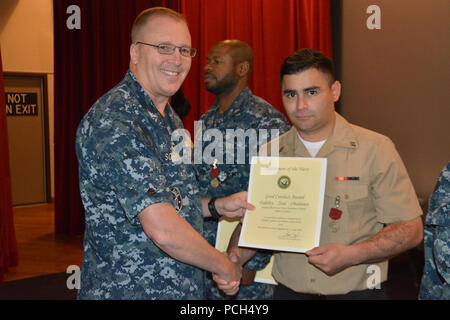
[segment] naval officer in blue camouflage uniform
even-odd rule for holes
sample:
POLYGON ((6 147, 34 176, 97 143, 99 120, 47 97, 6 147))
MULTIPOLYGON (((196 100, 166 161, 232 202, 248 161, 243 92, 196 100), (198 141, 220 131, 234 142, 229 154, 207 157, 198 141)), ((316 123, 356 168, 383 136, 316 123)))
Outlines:
POLYGON ((79 163, 80 190, 86 213, 86 225, 80 290, 77 297, 81 299, 204 299, 204 269, 225 280, 221 285, 227 294, 233 295, 238 289, 241 269, 224 254, 211 247, 202 236, 203 218, 220 214, 232 217, 242 216, 246 208, 253 207, 247 204, 245 192, 219 199, 208 208, 208 199, 201 199, 192 166, 171 160, 180 156, 173 152, 171 134, 174 130, 182 128, 182 123, 168 103, 168 98, 179 89, 191 66, 191 60, 196 51, 191 48, 191 38, 184 16, 165 8, 154 8, 143 11, 136 19, 132 31, 132 43, 130 47, 130 69, 123 80, 95 103, 82 120, 77 131, 76 150, 79 163))
MULTIPOLYGON (((208 129, 218 130, 222 133, 223 142, 217 150, 223 150, 223 155, 215 154, 209 155, 207 150, 212 149, 207 142, 203 142, 203 162, 196 166, 200 187, 200 192, 203 196, 214 197, 226 196, 248 188, 251 155, 256 155, 260 146, 290 129, 289 123, 281 113, 260 97, 253 95, 247 84, 252 71, 253 63, 253 53, 250 45, 238 40, 225 40, 216 44, 211 48, 206 60, 204 81, 207 90, 217 96, 215 103, 201 118, 196 131, 196 144, 200 135, 205 140, 209 140, 208 129), (247 139, 242 139, 247 134, 247 139)), ((271 254, 261 252, 248 262, 243 271, 242 284, 236 299, 272 299, 273 291, 273 285, 253 282, 255 271, 264 268, 270 260, 271 254)), ((218 223, 217 219, 210 218, 205 221, 204 230, 204 235, 211 245, 215 244, 218 223)), ((206 299, 221 299, 225 296, 218 290, 211 278, 207 276, 206 285, 206 299)))
POLYGON ((419 299, 426 300, 450 300, 450 161, 441 172, 432 195, 429 202, 429 208, 425 223, 424 234, 424 250, 425 262, 424 269, 419 296, 419 299))

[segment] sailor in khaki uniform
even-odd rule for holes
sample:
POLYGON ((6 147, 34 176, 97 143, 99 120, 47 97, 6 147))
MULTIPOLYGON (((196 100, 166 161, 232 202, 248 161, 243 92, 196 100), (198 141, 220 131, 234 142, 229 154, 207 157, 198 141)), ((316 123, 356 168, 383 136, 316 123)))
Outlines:
MULTIPOLYGON (((334 104, 340 97, 340 83, 334 80, 332 62, 321 53, 308 49, 296 51, 286 59, 280 72, 283 105, 293 125, 290 131, 279 137, 277 143, 272 142, 266 145, 267 151, 262 148, 261 153, 273 154, 272 145, 277 146, 280 157, 323 157, 328 159, 324 209, 321 232, 320 246, 310 250, 305 254, 280 252, 275 255, 273 275, 280 285, 275 289, 275 299, 307 299, 322 296, 326 298, 386 298, 383 290, 370 290, 371 286, 380 287, 378 283, 373 283, 369 277, 376 271, 380 276, 380 283, 387 280, 388 259, 419 244, 423 240, 422 213, 415 192, 404 165, 391 140, 385 136, 349 123, 335 111, 334 104)), ((251 250, 242 248, 238 252, 236 248, 230 249, 244 261, 251 250)))

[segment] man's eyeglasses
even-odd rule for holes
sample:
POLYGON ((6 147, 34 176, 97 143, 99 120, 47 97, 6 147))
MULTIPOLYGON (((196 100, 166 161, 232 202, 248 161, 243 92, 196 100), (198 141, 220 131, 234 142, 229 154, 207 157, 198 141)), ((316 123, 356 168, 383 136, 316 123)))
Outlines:
POLYGON ((197 50, 193 48, 185 47, 180 47, 168 44, 162 44, 156 45, 138 41, 134 44, 141 44, 151 46, 157 48, 158 52, 161 54, 170 55, 174 53, 177 48, 182 56, 189 57, 194 57, 196 54, 197 50))

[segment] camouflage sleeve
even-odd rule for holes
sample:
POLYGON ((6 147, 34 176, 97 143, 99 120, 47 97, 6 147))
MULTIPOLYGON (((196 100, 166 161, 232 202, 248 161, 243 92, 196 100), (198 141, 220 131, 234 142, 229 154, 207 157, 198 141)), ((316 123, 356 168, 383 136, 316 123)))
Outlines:
POLYGON ((447 285, 447 290, 449 290, 450 278, 450 227, 441 227, 437 226, 435 231, 435 235, 433 251, 437 272, 445 281, 447 285))
POLYGON ((254 257, 244 265, 244 269, 245 268, 252 271, 258 271, 264 269, 269 262, 273 253, 272 251, 264 250, 258 250, 258 251, 254 257))
POLYGON ((434 236, 432 246, 434 259, 436 266, 436 271, 447 284, 447 290, 449 290, 448 286, 450 283, 450 206, 450 163, 448 163, 446 167, 442 170, 437 182, 430 201, 429 211, 426 219, 425 228, 434 228, 434 236))
POLYGON ((115 194, 111 199, 117 198, 124 211, 126 218, 133 224, 139 223, 137 216, 140 212, 150 205, 155 203, 164 202, 172 203, 172 197, 166 185, 166 180, 162 168, 162 164, 158 156, 159 152, 156 146, 138 130, 132 126, 121 122, 113 125, 113 133, 102 139, 101 147, 98 151, 102 169, 105 175, 105 179, 104 183, 110 185, 115 194))
POLYGON ((256 127, 263 128, 267 131, 267 136, 260 136, 258 140, 257 153, 261 147, 269 142, 274 139, 290 130, 290 125, 281 112, 275 111, 277 112, 272 112, 264 116, 263 120, 256 120, 259 121, 256 125, 256 127))
MULTIPOLYGON (((280 113, 279 114, 270 120, 268 125, 267 126, 267 127, 272 128, 278 128, 279 132, 279 135, 281 135, 290 130, 290 125, 289 123, 284 116, 280 113)), ((272 138, 271 136, 269 141, 277 137, 278 136, 273 136, 272 138)))
MULTIPOLYGON (((277 113, 275 114, 271 114, 273 115, 267 117, 261 127, 268 128, 267 133, 268 133, 267 142, 269 142, 273 139, 274 139, 288 131, 289 131, 290 127, 289 123, 281 113, 277 113)), ((259 148, 262 145, 266 143, 262 138, 261 141, 259 148)))

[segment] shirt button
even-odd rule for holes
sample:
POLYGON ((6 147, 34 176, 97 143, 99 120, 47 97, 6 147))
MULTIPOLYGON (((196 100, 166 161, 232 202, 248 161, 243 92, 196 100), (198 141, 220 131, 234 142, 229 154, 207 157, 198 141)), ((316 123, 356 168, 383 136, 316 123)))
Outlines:
POLYGON ((348 194, 345 194, 344 197, 347 201, 349 198, 348 194))

